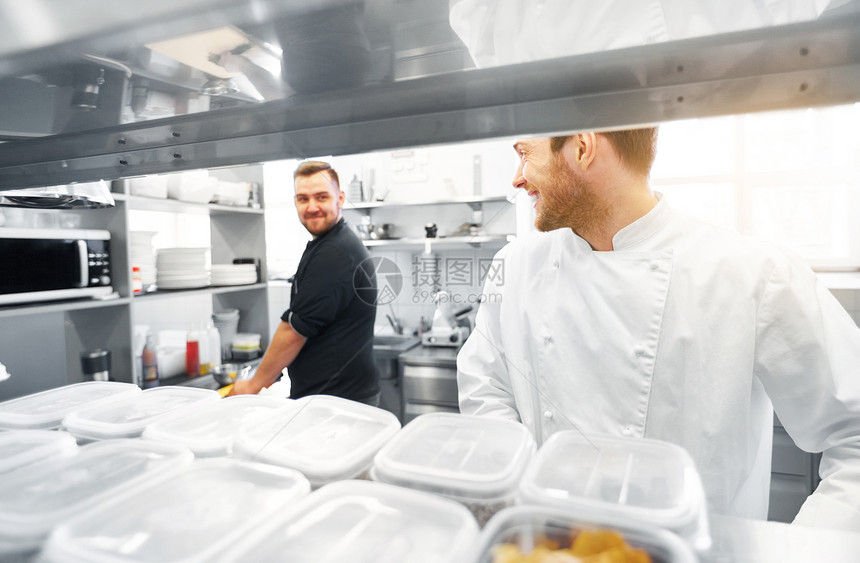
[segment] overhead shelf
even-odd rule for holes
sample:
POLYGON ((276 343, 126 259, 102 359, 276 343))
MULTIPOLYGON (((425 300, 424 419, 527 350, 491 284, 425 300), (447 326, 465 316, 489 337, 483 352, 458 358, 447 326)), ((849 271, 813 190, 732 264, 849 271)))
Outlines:
POLYGON ((343 210, 354 210, 358 211, 385 208, 412 207, 416 207, 432 205, 446 205, 454 203, 460 203, 465 204, 474 209, 480 209, 484 203, 505 202, 512 203, 512 197, 502 196, 461 196, 446 199, 419 201, 415 202, 379 201, 374 202, 346 203, 343 210))
POLYGON ((355 154, 404 147, 506 137, 635 126, 689 118, 849 103, 860 99, 860 13, 809 22, 645 45, 509 66, 457 72, 282 99, 256 105, 230 108, 0 144, 0 188, 48 185, 323 155, 355 154))
POLYGON ((389 239, 367 240, 363 241, 366 247, 378 247, 382 249, 389 248, 393 249, 400 248, 414 248, 418 247, 425 248, 439 247, 478 246, 493 244, 503 245, 515 238, 515 235, 488 235, 453 237, 423 238, 411 238, 389 239))

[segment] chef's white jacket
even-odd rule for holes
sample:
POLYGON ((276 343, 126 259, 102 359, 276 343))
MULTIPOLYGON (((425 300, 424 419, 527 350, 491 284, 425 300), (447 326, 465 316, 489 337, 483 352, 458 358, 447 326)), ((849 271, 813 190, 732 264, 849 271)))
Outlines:
POLYGON ((650 213, 615 234, 612 252, 598 252, 569 229, 530 233, 505 246, 496 256, 498 268, 487 279, 474 330, 457 357, 460 411, 523 421, 539 442, 562 429, 661 439, 683 446, 693 457, 705 487, 710 512, 766 519, 769 494, 773 409, 797 445, 808 452, 823 452, 820 473, 823 481, 802 508, 795 522, 860 530, 860 329, 804 262, 774 246, 678 215, 662 199, 650 213))
POLYGON ((620 48, 771 26, 815 19, 826 9, 845 4, 844 0, 680 0, 475 0, 449 0, 449 23, 468 49, 477 67, 488 67, 620 48))

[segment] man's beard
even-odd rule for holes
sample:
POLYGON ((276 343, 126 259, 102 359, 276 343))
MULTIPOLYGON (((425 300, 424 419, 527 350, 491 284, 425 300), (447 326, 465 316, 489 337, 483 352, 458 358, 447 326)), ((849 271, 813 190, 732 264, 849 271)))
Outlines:
POLYGON ((541 231, 549 231, 561 228, 570 228, 580 236, 596 232, 604 227, 609 216, 609 206, 598 198, 588 184, 572 172, 560 153, 553 156, 551 168, 540 186, 540 209, 535 219, 535 227, 541 231))

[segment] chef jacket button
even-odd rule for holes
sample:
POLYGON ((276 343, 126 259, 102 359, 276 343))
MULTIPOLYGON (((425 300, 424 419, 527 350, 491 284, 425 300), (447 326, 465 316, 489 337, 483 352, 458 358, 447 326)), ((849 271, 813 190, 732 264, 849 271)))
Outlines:
POLYGON ((653 260, 650 264, 650 268, 653 272, 654 271, 658 270, 660 266, 658 262, 654 261, 653 260))
POLYGON ((638 357, 643 355, 645 351, 645 347, 642 345, 638 345, 634 347, 634 352, 637 357, 638 357))
POLYGON ((558 260, 554 260, 553 263, 553 267, 557 269, 560 265, 560 262, 558 260))
POLYGON ((631 436, 633 433, 632 427, 628 426, 626 426, 622 428, 621 433, 625 436, 631 436))
POLYGON ((548 344, 552 343, 553 340, 551 335, 545 335, 543 336, 544 344, 548 344))
POLYGON ((543 414, 543 415, 545 419, 549 420, 553 418, 553 412, 549 410, 546 410, 543 414))

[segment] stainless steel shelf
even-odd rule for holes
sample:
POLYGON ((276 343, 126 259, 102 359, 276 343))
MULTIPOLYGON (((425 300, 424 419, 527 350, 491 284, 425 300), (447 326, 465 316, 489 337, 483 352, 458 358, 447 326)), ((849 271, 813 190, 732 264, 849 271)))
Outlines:
POLYGON ((469 206, 474 209, 480 208, 484 203, 505 202, 511 203, 513 196, 509 197, 505 196, 465 196, 445 199, 421 201, 417 202, 372 202, 348 203, 344 205, 344 211, 366 211, 383 208, 414 207, 418 207, 436 205, 445 205, 461 203, 469 206))
POLYGON ((353 154, 404 147, 536 134, 551 134, 642 125, 689 118, 849 103, 860 99, 860 13, 842 17, 619 49, 504 67, 471 70, 271 101, 259 104, 11 142, 0 145, 0 188, 47 185, 313 156, 353 154))
POLYGON ((424 248, 429 245, 431 247, 447 247, 478 246, 494 244, 501 246, 512 240, 515 235, 485 235, 481 236, 448 237, 430 238, 410 238, 390 239, 368 240, 363 241, 366 247, 387 248, 424 248))
POLYGON ((108 308, 112 307, 127 306, 130 301, 129 297, 117 297, 119 298, 101 299, 84 299, 61 301, 17 304, 8 306, 0 307, 0 319, 46 314, 88 310, 108 308))
POLYGON ((116 201, 125 201, 130 209, 136 210, 209 215, 235 214, 264 215, 264 210, 255 208, 204 203, 191 202, 167 198, 159 198, 113 193, 112 195, 116 201))
POLYGON ((163 299, 168 299, 181 298, 198 295, 211 295, 254 291, 268 288, 267 283, 257 283, 255 284, 229 286, 210 286, 198 288, 155 291, 132 297, 132 302, 136 304, 163 299))

